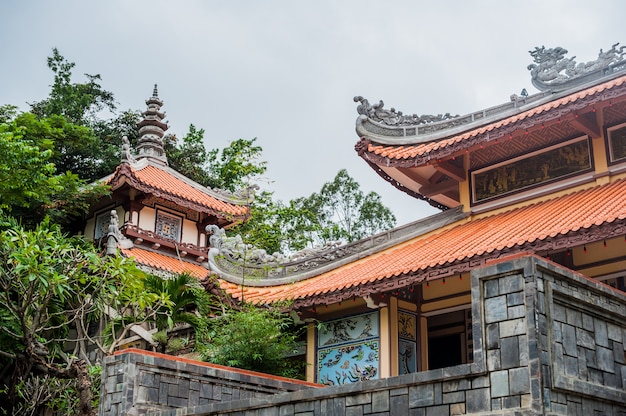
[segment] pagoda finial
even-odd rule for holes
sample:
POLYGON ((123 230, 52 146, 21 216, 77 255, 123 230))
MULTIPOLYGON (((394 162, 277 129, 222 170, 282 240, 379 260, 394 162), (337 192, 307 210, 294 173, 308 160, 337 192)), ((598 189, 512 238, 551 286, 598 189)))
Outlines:
POLYGON ((168 128, 167 124, 162 121, 166 114, 160 111, 163 101, 158 98, 157 84, 155 83, 152 97, 146 100, 147 110, 142 113, 143 118, 138 124, 140 138, 139 138, 137 146, 138 155, 135 159, 140 160, 146 158, 156 162, 168 166, 168 161, 164 149, 162 140, 164 133, 168 128))

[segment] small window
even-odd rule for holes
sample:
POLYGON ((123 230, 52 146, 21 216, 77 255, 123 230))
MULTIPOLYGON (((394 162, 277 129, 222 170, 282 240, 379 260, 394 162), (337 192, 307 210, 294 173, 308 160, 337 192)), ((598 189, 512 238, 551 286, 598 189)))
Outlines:
POLYGON ((473 345, 471 319, 471 313, 469 309, 436 315, 428 317, 428 370, 453 366, 466 363, 473 361, 473 345))
POLYGON ((97 216, 95 225, 94 236, 94 240, 96 241, 106 236, 107 235, 111 217, 110 210, 109 210, 97 216))
POLYGON ((621 162, 626 161, 626 123, 621 125, 617 126, 607 129, 608 133, 609 149, 609 156, 610 162, 621 162))
POLYGON ((182 217, 176 216, 161 210, 157 210, 155 233, 161 237, 176 241, 180 241, 181 236, 182 222, 182 217))

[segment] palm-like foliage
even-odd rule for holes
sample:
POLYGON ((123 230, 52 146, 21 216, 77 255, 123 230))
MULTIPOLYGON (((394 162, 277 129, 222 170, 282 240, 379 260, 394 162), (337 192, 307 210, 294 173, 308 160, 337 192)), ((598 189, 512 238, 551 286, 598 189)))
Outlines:
MULTIPOLYGON (((147 277, 144 284, 146 289, 162 298, 168 300, 155 311, 154 322, 159 332, 170 330, 177 324, 188 324, 196 331, 196 342, 203 342, 207 333, 207 321, 211 297, 202 287, 196 278, 187 273, 182 273, 172 278, 164 278, 153 275, 147 277)), ((158 338, 162 349, 166 348, 167 339, 158 338)))

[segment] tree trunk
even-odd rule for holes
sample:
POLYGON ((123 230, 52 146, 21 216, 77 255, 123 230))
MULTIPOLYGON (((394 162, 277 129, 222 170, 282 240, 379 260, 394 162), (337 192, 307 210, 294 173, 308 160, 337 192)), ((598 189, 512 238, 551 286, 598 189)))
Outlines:
POLYGON ((78 416, 96 416, 96 413, 92 406, 92 394, 91 390, 92 384, 86 362, 84 360, 80 360, 73 363, 77 372, 77 381, 79 397, 79 411, 78 416))
POLYGON ((33 362, 33 368, 37 370, 35 373, 47 374, 52 377, 63 379, 76 379, 79 398, 78 411, 77 416, 98 416, 92 405, 92 395, 91 390, 92 384, 87 365, 85 360, 80 359, 71 363, 70 367, 61 368, 57 365, 46 362, 42 357, 32 352, 32 349, 29 355, 33 362))

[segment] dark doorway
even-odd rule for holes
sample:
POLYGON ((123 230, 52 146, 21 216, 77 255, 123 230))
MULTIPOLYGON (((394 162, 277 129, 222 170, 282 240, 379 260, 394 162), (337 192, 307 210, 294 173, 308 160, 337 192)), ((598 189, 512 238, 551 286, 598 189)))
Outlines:
POLYGON ((440 336, 429 339, 428 345, 429 357, 429 369, 437 369, 462 364, 462 334, 454 333, 453 334, 440 336))

